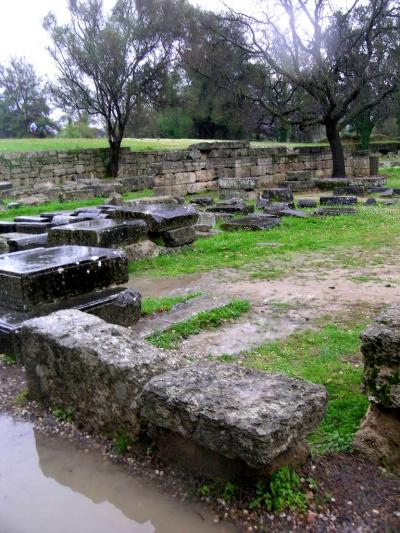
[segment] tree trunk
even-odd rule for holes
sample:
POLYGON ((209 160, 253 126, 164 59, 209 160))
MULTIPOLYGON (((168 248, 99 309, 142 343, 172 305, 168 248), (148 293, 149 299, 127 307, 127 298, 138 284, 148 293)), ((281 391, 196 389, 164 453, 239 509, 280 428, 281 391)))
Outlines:
POLYGON ((114 141, 109 140, 110 148, 110 159, 108 165, 108 172, 110 177, 117 177, 119 168, 119 162, 121 143, 122 139, 114 141))
POLYGON ((346 177, 345 161, 343 148, 336 122, 326 122, 326 132, 328 140, 331 150, 332 154, 333 168, 332 177, 346 177))

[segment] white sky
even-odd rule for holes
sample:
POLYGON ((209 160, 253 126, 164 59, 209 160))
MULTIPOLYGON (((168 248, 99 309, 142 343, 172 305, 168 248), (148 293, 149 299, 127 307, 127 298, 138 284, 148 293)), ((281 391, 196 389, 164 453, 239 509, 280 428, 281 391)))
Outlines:
MULTIPOLYGON (((42 22, 47 13, 51 11, 55 13, 59 21, 67 21, 67 0, 0 0, 0 63, 6 63, 11 56, 23 56, 33 65, 39 75, 51 77, 55 70, 51 60, 45 48, 49 43, 46 33, 42 27, 42 22)), ((204 9, 217 10, 223 7, 221 0, 190 0, 204 9)), ((238 10, 243 9, 243 0, 226 0, 226 4, 238 10)), ((102 0, 106 9, 110 8, 116 0, 102 0)), ((246 6, 255 5, 257 0, 247 0, 246 6)))

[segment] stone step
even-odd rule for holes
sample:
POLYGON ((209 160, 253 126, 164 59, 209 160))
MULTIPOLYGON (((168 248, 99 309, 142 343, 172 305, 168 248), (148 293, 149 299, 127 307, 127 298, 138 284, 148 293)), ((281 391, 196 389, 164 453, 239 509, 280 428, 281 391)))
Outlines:
POLYGON ((206 295, 194 298, 186 302, 176 305, 171 311, 152 315, 147 317, 143 317, 139 322, 132 327, 133 331, 142 337, 146 337, 157 331, 163 332, 175 324, 183 322, 191 318, 195 315, 203 311, 206 311, 220 307, 227 304, 230 300, 227 298, 215 298, 206 295))

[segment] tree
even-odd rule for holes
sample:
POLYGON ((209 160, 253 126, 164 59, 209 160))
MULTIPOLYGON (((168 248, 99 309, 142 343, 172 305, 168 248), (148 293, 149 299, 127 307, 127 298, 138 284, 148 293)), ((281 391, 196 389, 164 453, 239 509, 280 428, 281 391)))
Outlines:
POLYGON ((119 164, 120 147, 128 121, 138 102, 149 102, 158 94, 165 71, 169 64, 174 50, 174 16, 175 10, 173 0, 118 0, 108 15, 104 13, 102 0, 69 0, 70 23, 59 27, 53 14, 46 16, 44 26, 53 41, 49 51, 55 62, 59 73, 57 83, 52 86, 52 92, 60 107, 99 116, 102 120, 106 130, 110 147, 109 174, 117 177, 119 164))
POLYGON ((30 125, 33 121, 41 128, 52 123, 49 118, 50 109, 47 103, 47 93, 46 88, 40 77, 37 76, 32 65, 23 58, 12 57, 6 66, 0 65, 0 135, 6 137, 20 137, 28 134, 30 125))
POLYGON ((359 116, 380 104, 398 90, 400 63, 399 25, 400 8, 396 0, 355 0, 347 10, 335 7, 327 0, 277 0, 268 4, 268 11, 262 20, 231 12, 228 18, 241 22, 247 33, 247 42, 237 41, 229 34, 224 36, 252 57, 252 61, 264 66, 266 83, 262 90, 254 90, 247 96, 259 102, 269 113, 291 124, 306 126, 324 125, 331 149, 333 161, 333 176, 346 176, 343 148, 340 137, 340 131, 359 116))

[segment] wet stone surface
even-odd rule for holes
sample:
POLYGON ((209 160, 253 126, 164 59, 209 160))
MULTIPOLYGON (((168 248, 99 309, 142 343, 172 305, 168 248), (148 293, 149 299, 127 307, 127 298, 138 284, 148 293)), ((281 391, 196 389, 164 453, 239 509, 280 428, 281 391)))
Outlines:
POLYGON ((121 245, 134 243, 146 236, 148 230, 147 225, 143 220, 121 221, 106 219, 96 219, 77 223, 51 229, 49 232, 49 244, 55 246, 65 244, 89 246, 111 247, 113 248, 121 245))
POLYGON ((99 290, 114 284, 120 284, 128 281, 127 260, 121 252, 104 248, 68 246, 45 249, 39 249, 2 255, 0 259, 0 293, 2 297, 2 303, 13 309, 26 310, 32 309, 38 304, 51 302, 57 299, 63 299, 72 296, 99 290))
POLYGON ((254 215, 228 221, 222 224, 221 228, 226 231, 247 230, 263 230, 275 227, 282 223, 279 217, 271 215, 254 215))
POLYGON ((323 205, 329 206, 342 205, 353 205, 357 204, 358 199, 354 196, 324 196, 320 197, 320 204, 323 205))
POLYGON ((73 407, 74 417, 90 430, 108 434, 125 430, 133 436, 139 432, 140 428, 138 417, 138 398, 145 384, 155 375, 180 366, 184 362, 180 357, 154 347, 141 339, 126 328, 110 324, 94 316, 75 310, 64 310, 52 314, 46 317, 33 319, 24 323, 21 330, 21 353, 25 365, 28 389, 31 397, 53 407, 73 407))
POLYGON ((15 252, 32 249, 45 247, 47 246, 48 238, 47 233, 37 234, 11 233, 7 233, 2 235, 2 236, 6 241, 9 247, 9 252, 15 252))
POLYGON ((177 205, 171 206, 159 204, 152 204, 143 206, 127 207, 122 207, 111 211, 111 215, 113 219, 140 219, 145 221, 152 233, 161 233, 165 231, 173 230, 179 228, 195 225, 198 219, 198 214, 196 208, 192 206, 187 206, 177 205))
POLYGON ((305 438, 319 423, 324 415, 327 397, 324 387, 278 374, 270 374, 229 364, 206 363, 192 365, 154 377, 145 387, 141 400, 141 415, 151 425, 178 435, 226 458, 242 462, 252 469, 265 469, 265 473, 271 472, 284 456, 288 462, 304 461, 305 438), (298 456, 295 450, 299 446, 302 450, 298 456))

